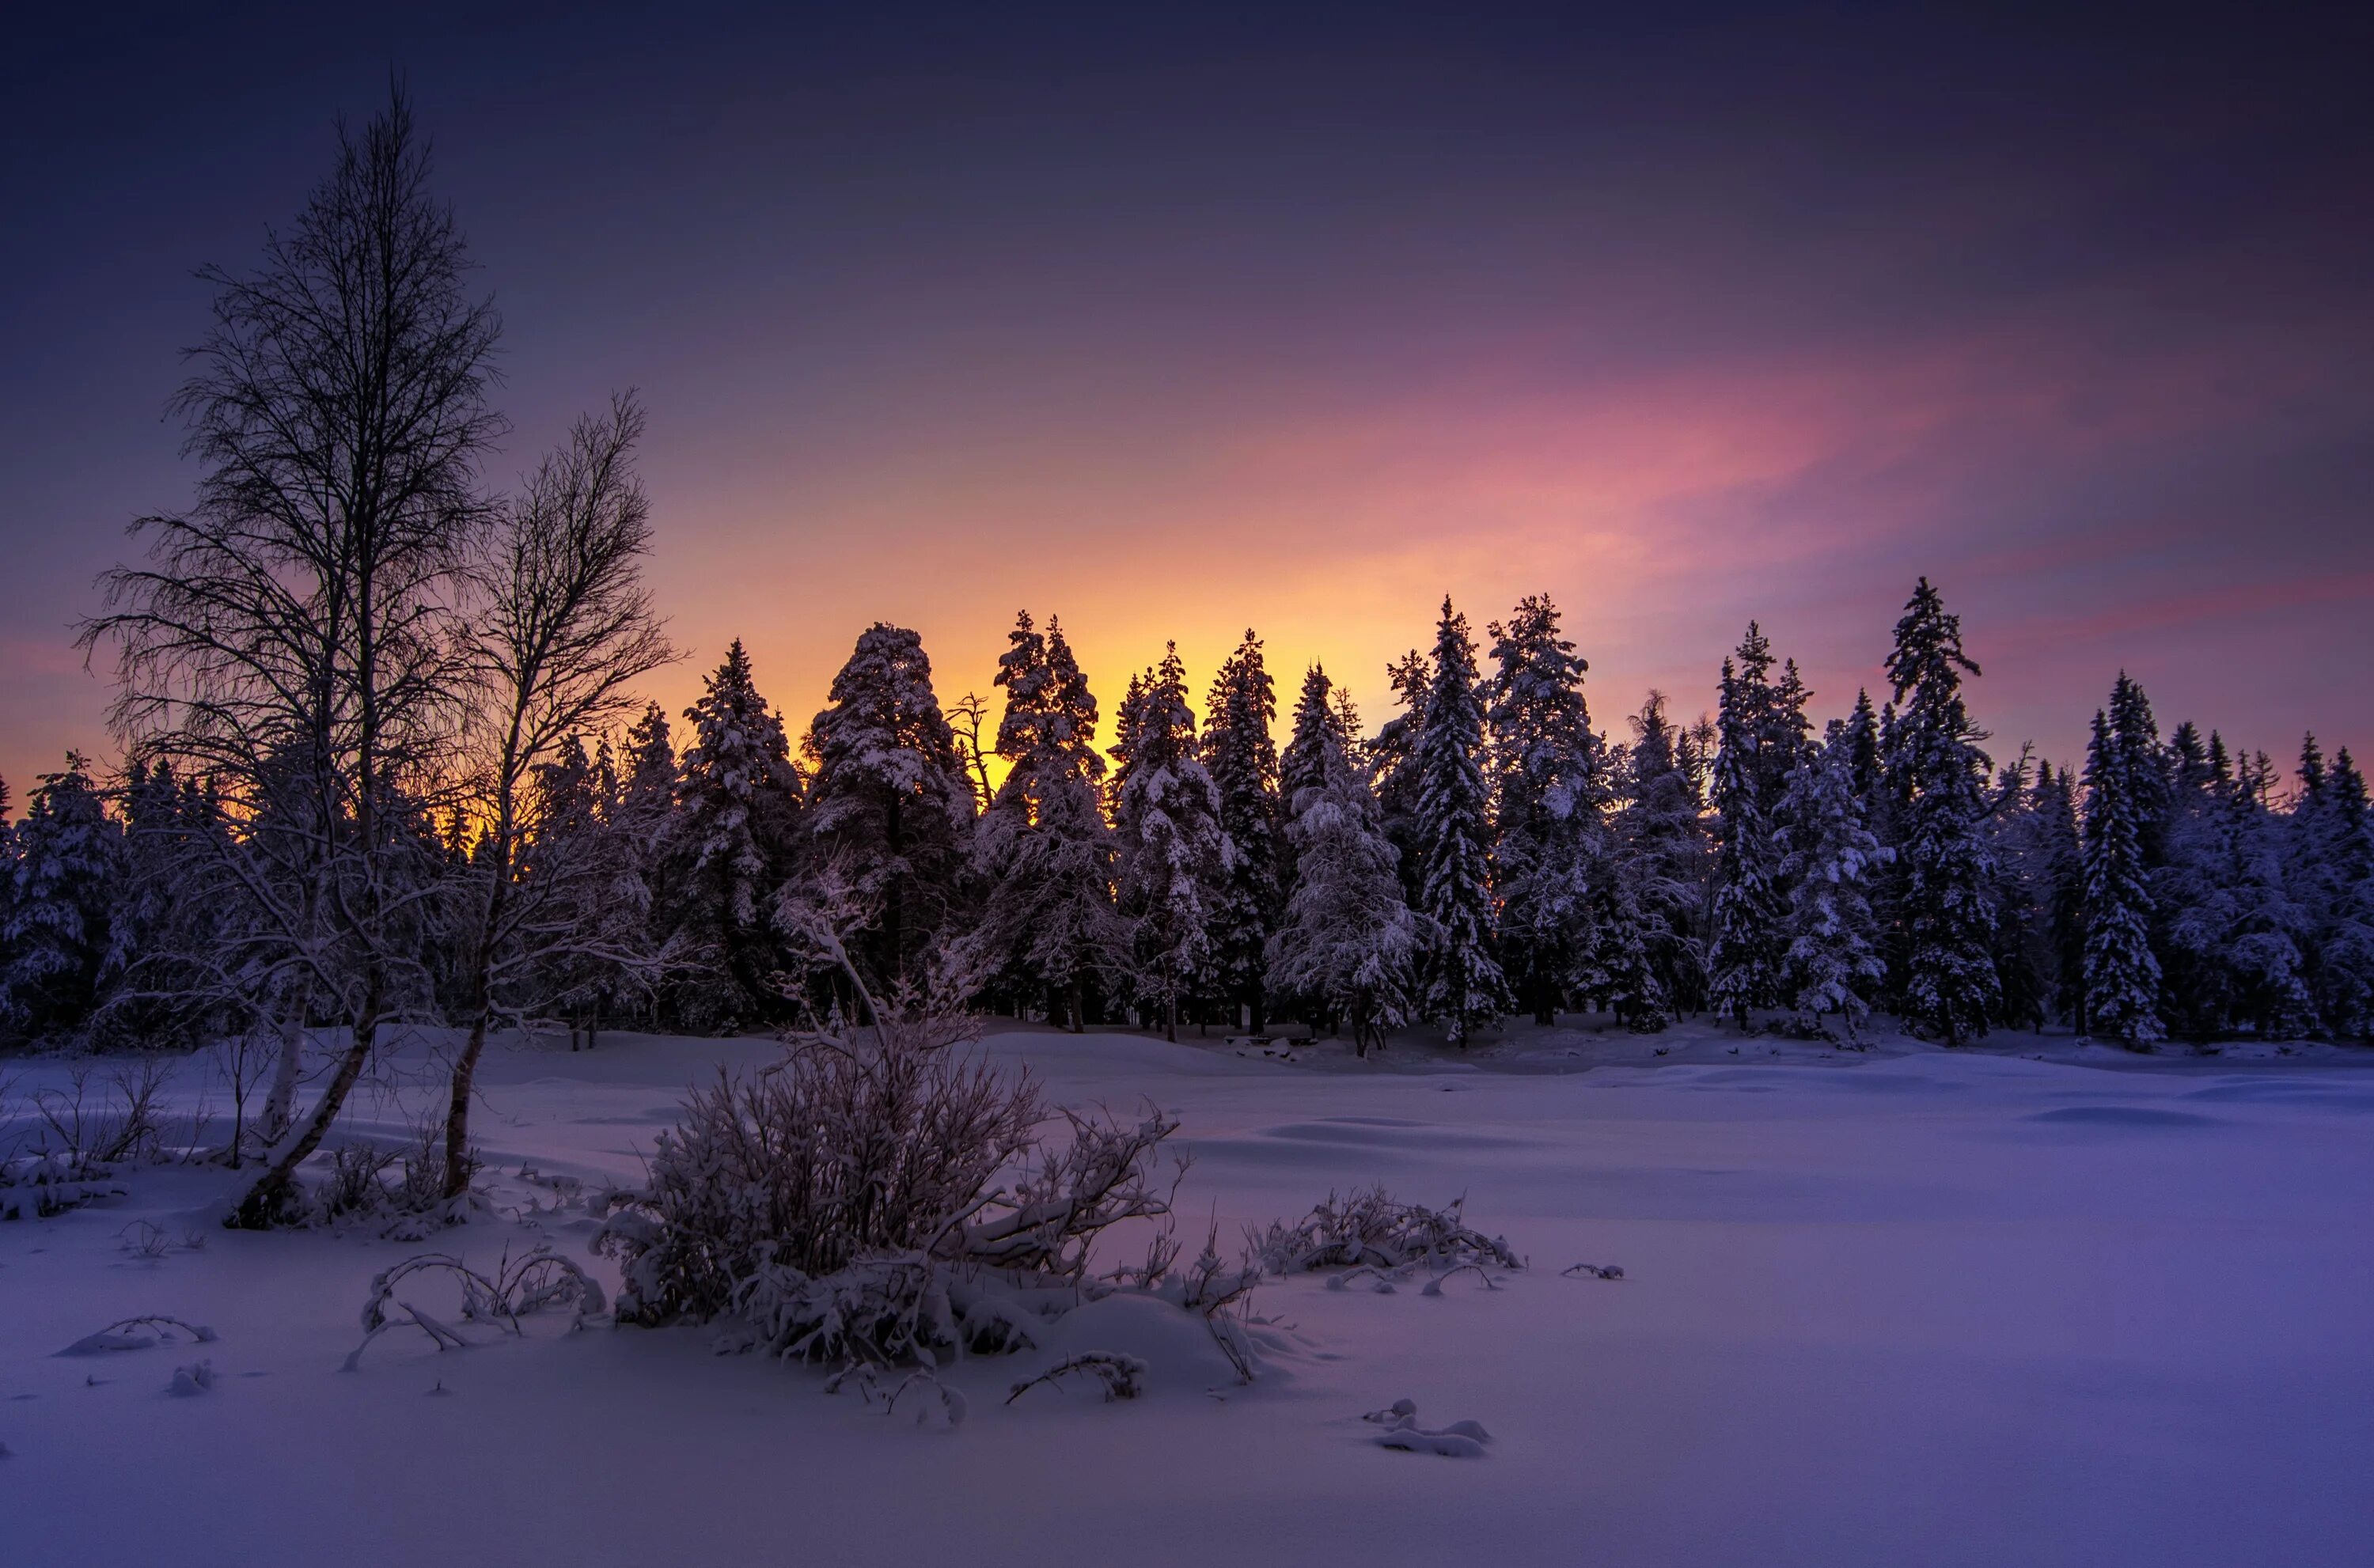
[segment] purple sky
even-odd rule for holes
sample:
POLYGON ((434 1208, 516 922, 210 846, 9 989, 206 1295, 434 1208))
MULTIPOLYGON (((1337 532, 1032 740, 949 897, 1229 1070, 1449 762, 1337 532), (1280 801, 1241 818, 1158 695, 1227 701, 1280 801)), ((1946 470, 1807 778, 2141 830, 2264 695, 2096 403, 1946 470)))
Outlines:
POLYGON ((2121 665, 2160 708, 2287 757, 2302 731, 2374 748, 2374 127, 2361 77, 2374 36, 2364 18, 2150 14, 2089 25, 1830 7, 1659 22, 1633 15, 1220 11, 1014 12, 852 24, 772 11, 631 22, 587 11, 411 7, 386 20, 316 14, 13 18, 0 97, 0 767, 18 801, 70 744, 104 752, 105 685, 66 647, 132 515, 184 503, 191 482, 160 412, 206 309, 197 263, 246 264, 325 167, 334 113, 368 114, 402 67, 507 328, 503 481, 613 387, 642 389, 659 550, 651 573, 689 660, 652 688, 675 708, 736 634, 796 730, 864 624, 887 617, 922 629, 946 696, 983 689, 1015 609, 1061 614, 1106 703, 1174 637, 1199 683, 1248 624, 1263 632, 1284 686, 1318 656, 1383 718, 1383 660, 1425 638, 1446 590, 1480 626, 1531 591, 1556 594, 1591 664, 1595 718, 1614 730, 1652 685, 1695 713, 1750 615, 1805 667, 1826 715, 1871 682, 1915 575, 1939 582, 1987 673, 1973 699, 2006 755, 2024 737, 2065 758, 2121 665))

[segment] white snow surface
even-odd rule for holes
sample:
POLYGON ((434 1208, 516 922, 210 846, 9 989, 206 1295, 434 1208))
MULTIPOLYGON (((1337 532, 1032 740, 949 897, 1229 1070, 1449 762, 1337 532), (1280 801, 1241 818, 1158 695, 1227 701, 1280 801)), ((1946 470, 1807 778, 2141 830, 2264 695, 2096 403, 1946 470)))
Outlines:
MULTIPOLYGON (((1896 1047, 1865 1058, 1690 1029, 1653 1038, 1514 1027, 1465 1060, 1398 1044, 1379 1065, 1322 1046, 1290 1062, 1218 1042, 1019 1031, 986 1042, 1037 1071, 1058 1101, 1175 1110, 1195 1159, 1180 1193, 1182 1240, 1301 1213, 1324 1192, 1381 1181, 1408 1201, 1466 1198, 1468 1221, 1531 1258, 1530 1271, 1454 1281, 1438 1295, 1271 1281, 1252 1297, 1264 1375, 1242 1388, 1206 1343, 1136 1303, 1084 1313, 1039 1352, 955 1365, 970 1415, 950 1430, 821 1393, 822 1372, 713 1352, 705 1328, 567 1330, 562 1316, 529 1319, 526 1337, 439 1353, 422 1333, 386 1334, 345 1375, 371 1276, 407 1254, 445 1249, 480 1266, 545 1240, 583 1261, 591 1218, 553 1211, 549 1177, 629 1184, 684 1083, 717 1063, 770 1059, 770 1043, 607 1036, 595 1052, 490 1051, 477 1123, 497 1215, 407 1246, 369 1233, 241 1235, 209 1227, 230 1176, 188 1166, 124 1171, 126 1196, 55 1219, 0 1224, 0 1560, 17 1568, 88 1563, 287 1564, 920 1562, 1752 1564, 2338 1564, 2368 1562, 2374 1517, 2374 1075, 2351 1053, 2149 1064, 2063 1042, 2041 1059, 1896 1047), (205 1398, 171 1396, 184 1347, 57 1354, 115 1320, 152 1313, 212 1327, 205 1398), (1085 1378, 1004 1404, 1009 1384, 1064 1355, 1098 1349, 1147 1360, 1147 1397, 1106 1404, 1085 1378), (1399 1400, 1489 1430, 1480 1457, 1391 1451, 1362 1415, 1399 1400), (139 1219, 205 1246, 143 1257, 121 1237, 139 1219), (1621 1281, 1560 1277, 1576 1261, 1621 1265, 1621 1281)), ((400 1094, 366 1112, 401 1129, 400 1094)), ((18 1094, 63 1067, 27 1065, 18 1094)))

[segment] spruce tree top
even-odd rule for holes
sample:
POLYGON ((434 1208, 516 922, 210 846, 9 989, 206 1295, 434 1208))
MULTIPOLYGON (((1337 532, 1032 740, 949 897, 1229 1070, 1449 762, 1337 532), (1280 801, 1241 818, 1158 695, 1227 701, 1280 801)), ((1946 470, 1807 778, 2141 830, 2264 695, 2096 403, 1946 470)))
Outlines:
POLYGON ((956 752, 954 731, 940 708, 932 683, 931 664, 916 631, 878 622, 859 637, 852 656, 837 674, 828 695, 830 705, 814 719, 805 744, 816 766, 820 811, 816 831, 828 831, 849 804, 852 788, 869 787, 922 800, 959 824, 971 816, 972 796, 956 752))
POLYGON ((1296 798, 1303 790, 1322 788, 1326 785, 1327 748, 1332 744, 1347 755, 1353 739, 1345 727, 1343 715, 1333 700, 1332 683, 1322 666, 1314 662, 1307 672, 1293 715, 1292 732, 1278 760, 1279 791, 1282 803, 1291 813, 1296 798))
POLYGON ((1961 673, 1980 674, 1980 668, 1963 650, 1957 616, 1945 611, 1939 594, 1923 575, 1918 581, 1916 591, 1895 628, 1895 646, 1885 663, 1898 704, 1904 703, 1908 693, 1920 692, 1940 696, 1958 692, 1961 673))

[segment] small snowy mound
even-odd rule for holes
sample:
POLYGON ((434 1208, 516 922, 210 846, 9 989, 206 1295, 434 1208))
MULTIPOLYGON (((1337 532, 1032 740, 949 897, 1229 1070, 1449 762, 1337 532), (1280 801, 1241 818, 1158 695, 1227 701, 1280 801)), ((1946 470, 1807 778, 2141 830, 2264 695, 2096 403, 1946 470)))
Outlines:
POLYGON ((2215 1126, 2217 1118, 2196 1113, 2125 1105, 2092 1105, 2060 1107, 2028 1114, 2027 1121, 2058 1126, 2078 1126, 2121 1129, 2156 1129, 2215 1126))
POLYGON ((1024 1357, 1017 1378, 1034 1377, 1070 1357, 1099 1352, 1133 1358, 1145 1363, 1144 1386, 1147 1397, 1201 1392, 1238 1383, 1235 1367, 1215 1338, 1212 1324, 1201 1315, 1148 1295, 1122 1292, 1080 1306, 1037 1333, 1038 1350, 1024 1357))
POLYGON ((1369 1412, 1362 1419, 1388 1428, 1372 1440, 1379 1446, 1398 1451, 1428 1454, 1449 1457, 1481 1457, 1492 1437, 1480 1422, 1465 1419, 1435 1430, 1418 1426, 1416 1402, 1405 1398, 1382 1410, 1369 1412))

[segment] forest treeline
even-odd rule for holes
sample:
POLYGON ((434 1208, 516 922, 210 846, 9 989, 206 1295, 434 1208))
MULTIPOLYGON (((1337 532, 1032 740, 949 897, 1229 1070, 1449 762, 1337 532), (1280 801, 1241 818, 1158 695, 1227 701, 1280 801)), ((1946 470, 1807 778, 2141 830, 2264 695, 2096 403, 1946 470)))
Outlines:
MULTIPOLYGON (((1875 1007, 1944 1042, 2056 1024, 2136 1047, 2168 1037, 2364 1038, 2374 1021, 2374 849, 2364 778, 2345 749, 2328 761, 2310 736, 2291 776, 2184 722, 2162 741, 2142 688, 2120 676, 2080 771, 2020 756, 1993 769, 1963 708, 1958 625, 1924 580, 1898 628, 1893 695, 1814 729, 1805 685, 1754 625, 1722 667, 1716 713, 1682 725, 1652 692, 1616 741, 1591 726, 1581 660, 1545 595, 1489 626, 1485 663, 1465 618, 1446 603, 1433 646, 1391 666, 1397 710, 1365 738, 1349 692, 1313 665, 1282 721, 1260 638, 1249 632, 1196 704, 1176 653, 1130 679, 1102 745, 1099 704, 1058 624, 1018 615, 991 689, 942 708, 918 634, 882 623, 865 630, 795 750, 737 641, 677 725, 654 703, 617 731, 562 731, 523 773, 503 826, 484 813, 487 780, 441 770, 399 782, 376 878, 406 914, 383 1008, 403 1019, 731 1033, 863 1006, 837 965, 852 960, 876 1006, 910 994, 1059 1023, 1263 1030, 1288 1020, 1369 1042, 1423 1020, 1461 1040, 1503 1017, 1600 1010, 1643 1032, 1699 1012, 1852 1038, 1875 1007), (519 917, 486 930, 499 875, 519 917)), ((122 778, 100 778, 80 756, 40 781, 27 816, 0 840, 6 1027, 20 1044, 180 1046, 285 1013, 332 1024, 226 876, 273 885, 274 801, 136 755, 122 778)))
POLYGON ((943 703, 918 635, 885 623, 865 629, 796 743, 737 641, 679 721, 634 693, 674 652, 639 578, 652 530, 634 460, 643 413, 630 395, 589 416, 510 494, 482 474, 506 426, 489 402, 499 318, 470 288, 464 244, 402 99, 341 144, 334 171, 251 273, 209 269, 215 316, 175 404, 203 476, 190 508, 139 520, 143 558, 109 573, 83 643, 115 660, 119 772, 70 756, 0 841, 0 1029, 20 1044, 172 1046, 232 1036, 278 1043, 263 1119, 273 1151, 247 1211, 267 1219, 390 1026, 432 1021, 460 1029, 446 1144, 451 1190, 463 1190, 472 1074, 490 1031, 527 1023, 718 1032, 924 1004, 1163 1029, 1309 1023, 1369 1046, 1421 1019, 1463 1043, 1498 1018, 1597 1008, 1644 1032, 1695 1012, 1853 1037, 1874 1008, 1947 1044, 2053 1022, 2140 1047, 2167 1036, 2366 1038, 2374 1023, 2374 832, 2356 765, 2306 742, 2291 774, 2183 723, 2162 738, 2145 693, 2121 674, 2097 719, 2083 768, 1990 758, 1968 708, 1960 625, 1924 579, 1898 622, 1879 692, 1817 727, 1800 675, 1753 624, 1722 669, 1715 712, 1686 722, 1654 692, 1617 727, 1593 728, 1581 658, 1548 597, 1528 597, 1478 634, 1446 600, 1429 643, 1390 665, 1388 714, 1369 734, 1343 686, 1314 666, 1285 706, 1251 631, 1198 696, 1175 652, 1130 677, 1107 715, 1055 619, 1018 615, 984 698, 943 703), (300 1042, 311 1030, 340 1042, 311 1110, 296 1114, 300 1042))

